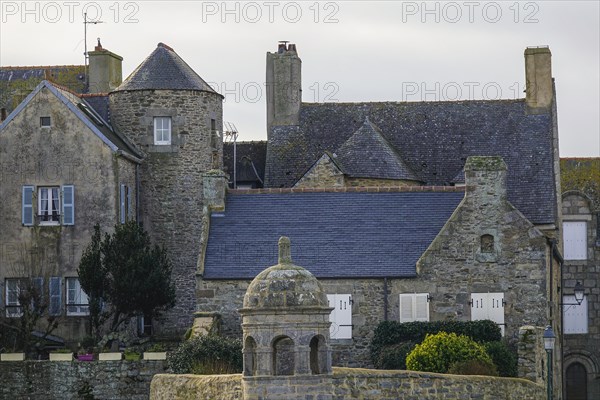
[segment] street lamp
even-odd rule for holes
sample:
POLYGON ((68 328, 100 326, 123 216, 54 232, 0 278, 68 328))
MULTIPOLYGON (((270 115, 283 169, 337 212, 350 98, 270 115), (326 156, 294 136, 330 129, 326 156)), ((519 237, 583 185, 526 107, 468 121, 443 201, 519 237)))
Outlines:
POLYGON ((582 284, 578 281, 575 286, 574 289, 574 295, 576 303, 559 303, 559 305, 579 305, 583 302, 584 296, 584 288, 582 284))
POLYGON ((553 386, 552 375, 552 353, 554 349, 555 341, 556 337, 551 326, 549 324, 545 329, 543 335, 544 345, 547 355, 547 399, 550 400, 552 399, 553 386))

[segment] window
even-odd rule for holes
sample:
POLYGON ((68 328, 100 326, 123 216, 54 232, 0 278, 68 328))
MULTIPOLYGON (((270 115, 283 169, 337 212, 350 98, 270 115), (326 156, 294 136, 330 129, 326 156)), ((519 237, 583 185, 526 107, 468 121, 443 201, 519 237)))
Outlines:
POLYGON ((490 320, 496 322, 500 327, 502 336, 504 336, 505 325, 504 322, 504 293, 471 293, 471 321, 480 320, 490 320))
POLYGON ((19 317, 22 315, 22 311, 19 298, 22 283, 20 279, 6 279, 5 284, 6 289, 5 290, 5 301, 6 317, 19 317))
POLYGON ((481 236, 480 241, 481 249, 481 253, 493 253, 494 251, 494 238, 492 235, 486 234, 481 236))
POLYGON ((587 260, 587 225, 585 221, 569 221, 563 223, 564 258, 566 260, 587 260))
POLYGON ((352 339, 352 304, 351 295, 347 294, 333 294, 331 295, 327 295, 329 306, 334 308, 330 315, 330 320, 331 324, 330 329, 330 339, 352 339))
POLYGON ((400 322, 429 321, 429 312, 428 293, 421 293, 415 294, 399 294, 399 306, 400 322))
POLYGON ((154 145, 171 145, 171 117, 154 117, 154 145))
POLYGON ((40 117, 40 126, 43 127, 51 127, 51 117, 47 116, 43 117, 40 117))
MULTIPOLYGON (((74 185, 65 185, 60 188, 58 186, 54 187, 39 187, 37 194, 37 216, 40 225, 58 225, 61 221, 62 215, 62 225, 74 225, 74 185)), ((27 185, 22 187, 22 223, 25 227, 34 225, 34 195, 35 187, 27 185)))
POLYGON ((62 281, 61 277, 51 277, 49 281, 49 304, 48 311, 49 315, 54 316, 60 315, 62 311, 61 309, 62 291, 62 281))
POLYGON ((60 220, 60 206, 59 187, 41 187, 38 191, 38 217, 41 224, 59 224, 60 220))
POLYGON ((582 303, 580 305, 576 305, 575 296, 571 295, 572 296, 563 296, 563 314, 564 334, 584 334, 588 333, 588 310, 587 297, 584 296, 582 303))
POLYGON ((89 314, 88 297, 86 293, 82 290, 78 278, 66 278, 67 290, 67 316, 76 316, 87 315, 89 314))
POLYGON ((126 223, 127 219, 131 219, 131 200, 130 189, 127 185, 121 184, 120 187, 120 216, 119 220, 121 224, 126 223))

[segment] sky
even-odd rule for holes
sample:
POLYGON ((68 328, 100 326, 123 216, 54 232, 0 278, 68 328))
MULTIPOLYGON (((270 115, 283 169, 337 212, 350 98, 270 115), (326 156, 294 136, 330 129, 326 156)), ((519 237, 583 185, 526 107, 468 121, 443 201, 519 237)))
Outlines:
POLYGON ((84 64, 84 34, 83 13, 87 12, 88 19, 103 22, 88 25, 87 46, 91 51, 99 36, 104 48, 123 56, 124 79, 162 42, 168 44, 206 81, 225 97, 224 120, 236 126, 240 140, 266 140, 265 71, 266 51, 275 52, 280 39, 295 43, 302 61, 303 102, 402 101, 492 99, 524 98, 525 69, 523 52, 527 46, 549 46, 552 53, 552 71, 556 81, 560 155, 564 157, 600 157, 600 1, 314 1, 11 1, 0 0, 0 66, 84 64))

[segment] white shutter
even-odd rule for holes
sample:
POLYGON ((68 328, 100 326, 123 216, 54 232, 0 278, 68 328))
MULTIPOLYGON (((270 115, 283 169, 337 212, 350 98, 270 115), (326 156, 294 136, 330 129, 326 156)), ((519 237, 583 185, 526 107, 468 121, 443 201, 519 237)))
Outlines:
POLYGON ((400 322, 425 321, 429 321, 429 304, 427 300, 428 293, 413 293, 409 294, 399 294, 400 316, 400 322))
POLYGON ((563 296, 563 303, 570 304, 575 304, 575 305, 563 305, 563 314, 564 334, 588 334, 588 310, 587 297, 584 297, 581 305, 576 305, 576 300, 574 296, 563 296))
POLYGON ((499 325, 503 337, 505 329, 504 320, 504 293, 471 293, 471 321, 480 320, 491 320, 499 325))
POLYGON ((334 295, 327 295, 329 306, 334 308, 330 315, 330 320, 331 324, 330 331, 330 337, 333 339, 352 339, 352 312, 351 295, 347 294, 336 294, 334 295))
POLYGON ((585 221, 569 221, 563 223, 564 256, 565 260, 587 260, 587 225, 585 221))

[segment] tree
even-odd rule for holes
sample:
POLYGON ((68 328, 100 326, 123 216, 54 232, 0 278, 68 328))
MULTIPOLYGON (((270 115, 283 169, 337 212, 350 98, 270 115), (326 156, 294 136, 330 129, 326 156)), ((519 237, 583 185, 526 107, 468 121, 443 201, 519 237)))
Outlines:
POLYGON ((148 235, 142 226, 131 220, 123 224, 116 224, 114 232, 110 235, 106 233, 101 241, 100 227, 96 226, 92 240, 86 249, 79 265, 78 272, 82 289, 90 296, 90 307, 94 303, 94 315, 90 317, 99 325, 102 321, 100 313, 102 301, 107 302, 107 313, 111 320, 110 331, 116 331, 123 322, 140 315, 156 317, 175 305, 175 289, 171 279, 172 266, 166 250, 156 245, 152 246, 148 235))

